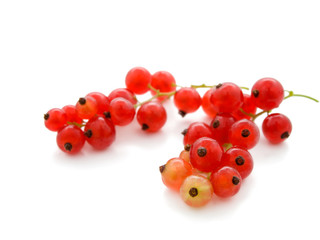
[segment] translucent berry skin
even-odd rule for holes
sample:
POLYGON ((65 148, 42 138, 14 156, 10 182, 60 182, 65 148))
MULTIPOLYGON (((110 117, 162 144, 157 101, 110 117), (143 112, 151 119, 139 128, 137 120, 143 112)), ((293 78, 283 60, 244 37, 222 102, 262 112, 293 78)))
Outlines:
POLYGON ((128 89, 126 88, 116 88, 118 89, 114 89, 108 96, 109 100, 111 101, 116 98, 118 97, 122 97, 128 100, 133 104, 135 104, 137 103, 137 99, 134 93, 128 89))
POLYGON ((262 124, 262 129, 263 133, 267 140, 274 144, 277 144, 282 142, 287 139, 290 135, 292 130, 292 125, 290 119, 286 116, 282 114, 278 113, 275 113, 271 114, 265 118, 262 124))
POLYGON ((210 183, 211 181, 214 191, 214 193, 218 196, 222 198, 225 198, 234 196, 240 189, 242 183, 242 179, 238 171, 233 168, 226 166, 211 174, 210 179, 210 183))
POLYGON ((178 108, 179 112, 182 116, 184 116, 188 113, 196 112, 201 105, 201 97, 197 91, 196 89, 189 87, 183 87, 176 92, 174 96, 174 103, 177 108, 178 108))
POLYGON ((184 146, 188 145, 192 145, 196 140, 202 137, 206 137, 213 138, 213 134, 211 129, 209 125, 203 122, 194 122, 189 125, 188 129, 184 130, 183 132, 184 136, 183 141, 184 146))
POLYGON ((225 143, 229 143, 229 139, 228 135, 230 127, 234 124, 236 120, 235 119, 231 114, 225 113, 219 113, 221 114, 217 114, 215 118, 212 121, 210 125, 213 134, 213 138, 218 141, 220 145, 223 145, 225 143))
POLYGON ((64 127, 67 122, 67 117, 65 112, 61 109, 57 108, 54 108, 50 110, 45 114, 44 115, 44 121, 45 127, 51 131, 53 131, 55 132, 59 130, 63 127, 64 127))
POLYGON ((250 149, 254 147, 258 142, 260 138, 260 133, 259 129, 255 123, 251 121, 246 119, 242 119, 234 123, 231 127, 229 131, 229 140, 232 145, 242 147, 246 149, 250 149))
POLYGON ((253 159, 250 153, 245 149, 237 147, 232 147, 229 149, 223 154, 221 162, 221 167, 226 166, 232 167, 238 171, 242 179, 244 179, 250 175, 253 169, 254 164, 253 159))
POLYGON ((112 122, 116 125, 123 126, 127 125, 133 121, 135 114, 135 110, 134 106, 131 102, 126 99, 120 97, 113 99, 110 103, 110 113, 112 122))
POLYGON ((67 122, 76 123, 81 124, 82 123, 82 119, 78 116, 77 111, 75 105, 67 105, 62 108, 62 109, 65 113, 67 118, 67 122))
POLYGON ((217 112, 222 113, 231 113, 235 111, 240 108, 243 102, 243 95, 242 91, 239 86, 235 84, 230 82, 226 82, 226 83, 219 84, 215 87, 212 90, 211 95, 211 99, 210 99, 212 103, 216 109, 217 112))
POLYGON ((210 138, 204 137, 202 137, 195 141, 192 145, 190 151, 190 161, 193 167, 196 168, 201 171, 206 172, 211 172, 217 169, 220 165, 221 160, 223 152, 222 148, 216 140, 210 138))
POLYGON ((89 119, 95 115, 98 111, 98 106, 97 102, 94 97, 88 96, 84 98, 80 98, 76 104, 76 108, 78 116, 82 119, 89 119))
POLYGON ((254 104, 259 108, 263 110, 268 111, 278 107, 283 100, 284 96, 284 91, 283 87, 280 82, 273 78, 262 78, 255 83, 252 88, 251 94, 254 104))
POLYGON ((184 150, 180 152, 179 158, 183 159, 185 161, 190 162, 190 152, 186 150, 184 150))
MULTIPOLYGON (((257 108, 253 101, 252 96, 247 94, 244 94, 244 98, 243 103, 241 107, 242 110, 247 113, 252 115, 256 114, 257 108)), ((252 117, 248 115, 243 113, 240 109, 238 109, 232 113, 236 120, 246 119, 250 120, 251 118, 252 117)))
POLYGON ((163 183, 170 189, 174 190, 175 191, 179 191, 182 184, 186 177, 187 177, 192 174, 192 168, 191 164, 179 158, 173 158, 169 160, 168 160, 166 164, 159 167, 163 183))
POLYGON ((144 104, 140 107, 137 113, 137 120, 140 125, 141 125, 142 129, 143 130, 147 132, 156 132, 160 130, 164 125, 166 123, 167 117, 166 111, 162 104, 158 102, 152 101, 144 104))
POLYGON ((105 149, 113 143, 115 139, 115 128, 111 120, 107 119, 104 117, 96 115, 87 122, 84 130, 87 142, 91 145, 94 149, 101 150, 105 149))
POLYGON ((180 195, 183 201, 188 205, 192 207, 200 207, 204 206, 209 203, 209 202, 212 198, 213 192, 213 188, 211 183, 206 177, 199 175, 191 175, 186 178, 181 186, 180 191, 180 195))
MULTIPOLYGON (((171 92, 176 90, 176 85, 175 87, 176 82, 174 78, 169 72, 165 71, 158 71, 152 75, 151 82, 151 86, 161 92, 171 92)), ((159 102, 160 101, 167 99, 167 96, 162 96, 158 97, 159 102)), ((151 94, 154 95, 157 93, 151 89, 151 94)))
POLYGON ((137 94, 143 94, 149 91, 149 87, 148 86, 151 82, 151 75, 148 70, 142 67, 137 67, 133 68, 127 73, 125 81, 126 85, 126 87, 134 93, 137 94))
POLYGON ((88 96, 92 97, 96 100, 97 106, 97 114, 103 114, 104 112, 108 112, 110 107, 110 101, 107 96, 106 97, 103 93, 97 92, 92 92, 86 95, 87 98, 88 96))
POLYGON ((58 131, 56 141, 59 148, 64 152, 70 154, 75 154, 79 152, 82 148, 85 142, 85 138, 84 133, 80 128, 74 125, 68 125, 58 131))
POLYGON ((217 113, 216 109, 212 103, 211 100, 211 94, 212 90, 210 89, 207 91, 206 91, 202 98, 202 105, 201 105, 203 110, 209 117, 213 118, 215 117, 217 113))

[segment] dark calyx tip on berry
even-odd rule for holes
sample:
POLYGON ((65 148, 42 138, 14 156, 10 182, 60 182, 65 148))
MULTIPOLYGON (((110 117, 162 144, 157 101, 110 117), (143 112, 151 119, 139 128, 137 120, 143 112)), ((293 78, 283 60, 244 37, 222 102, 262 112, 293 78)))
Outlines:
POLYGON ((220 121, 218 120, 216 120, 214 121, 212 126, 214 127, 212 128, 218 128, 220 124, 220 121))
POLYGON ((45 114, 44 115, 44 119, 47 120, 49 119, 49 114, 47 113, 45 114))
POLYGON ((237 156, 239 157, 236 157, 235 161, 237 165, 241 166, 242 165, 245 163, 245 159, 241 156, 237 156))
POLYGON ((233 175, 232 182, 234 185, 238 185, 240 181, 240 179, 238 177, 234 176, 233 175))
POLYGON ((185 117, 187 113, 185 111, 179 110, 178 114, 179 112, 179 116, 180 115, 183 117, 185 117))
POLYGON ((184 136, 187 134, 188 130, 189 129, 185 129, 180 133, 184 136))
POLYGON ((161 174, 165 169, 165 165, 163 165, 159 167, 159 170, 161 174))
POLYGON ((288 131, 285 132, 281 134, 281 139, 284 139, 289 137, 290 136, 288 131))
POLYGON ((86 99, 84 98, 79 98, 79 101, 78 101, 80 105, 84 105, 86 103, 86 99))
POLYGON ((189 194, 191 197, 196 197, 198 195, 198 191, 197 188, 192 187, 191 189, 190 187, 189 194))
POLYGON ((186 151, 190 151, 191 146, 192 145, 188 144, 187 145, 186 144, 184 148, 186 151))
POLYGON ((216 85, 216 89, 220 88, 222 85, 222 83, 218 83, 220 84, 216 85))
POLYGON ((87 130, 84 134, 86 137, 91 138, 92 136, 92 130, 88 129, 90 130, 87 130))
POLYGON ((247 129, 243 129, 241 133, 241 136, 244 137, 248 137, 250 135, 250 131, 247 129))
POLYGON ((207 152, 206 148, 202 147, 200 147, 197 149, 197 153, 199 157, 204 157, 207 153, 207 152))
POLYGON ((72 144, 68 142, 64 144, 64 146, 65 150, 70 152, 72 149, 72 144))
POLYGON ((111 116, 110 112, 105 112, 102 114, 106 117, 104 118, 111 118, 111 116))
POLYGON ((253 90, 252 93, 255 98, 257 98, 259 95, 259 91, 257 90, 253 90))
POLYGON ((147 124, 143 123, 142 126, 142 128, 140 129, 144 130, 144 131, 149 129, 149 126, 147 124))

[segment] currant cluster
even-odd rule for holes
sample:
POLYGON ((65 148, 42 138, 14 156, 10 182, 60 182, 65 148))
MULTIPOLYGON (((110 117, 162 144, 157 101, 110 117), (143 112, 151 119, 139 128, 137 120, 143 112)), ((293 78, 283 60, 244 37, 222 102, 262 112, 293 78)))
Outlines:
POLYGON ((318 102, 315 98, 303 95, 296 94, 291 91, 285 96, 285 91, 280 82, 273 78, 263 78, 257 81, 251 88, 251 94, 245 94, 241 88, 248 89, 229 82, 222 83, 213 86, 201 85, 192 85, 188 87, 179 87, 171 73, 164 71, 159 71, 153 74, 143 67, 135 67, 128 72, 125 79, 126 88, 114 89, 108 96, 100 92, 92 92, 81 98, 75 104, 49 110, 44 116, 44 123, 49 130, 57 132, 57 145, 63 151, 70 154, 74 154, 80 151, 86 142, 91 145, 94 149, 101 150, 105 149, 115 141, 117 126, 126 126, 135 119, 140 125, 142 130, 146 132, 157 132, 164 126, 167 120, 167 113, 162 103, 172 97, 179 114, 183 117, 196 111, 201 107, 211 119, 210 123, 200 122, 194 122, 186 129, 182 131, 184 148, 178 157, 170 159, 166 164, 159 166, 163 183, 169 188, 179 192, 183 200, 190 206, 199 207, 208 203, 214 194, 221 198, 231 197, 239 191, 244 179, 248 177, 252 171, 254 164, 250 151, 258 143, 260 136, 259 127, 255 124, 254 120, 265 113, 267 114, 262 124, 262 131, 265 137, 272 143, 277 144, 282 142, 290 136, 292 129, 291 121, 283 114, 270 112, 280 105, 283 100, 295 96, 305 97, 318 102), (152 97, 145 101, 139 102, 136 96, 150 92, 152 97), (199 93, 198 88, 209 88, 202 97, 199 93), (262 110, 256 114, 258 109, 262 110))

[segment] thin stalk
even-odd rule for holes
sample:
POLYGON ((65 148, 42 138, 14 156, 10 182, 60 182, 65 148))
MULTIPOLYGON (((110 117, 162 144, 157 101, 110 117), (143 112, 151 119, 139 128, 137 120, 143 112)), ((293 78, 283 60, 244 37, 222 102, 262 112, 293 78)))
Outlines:
POLYGON ((306 95, 300 94, 296 94, 292 91, 284 90, 289 93, 288 95, 284 97, 284 100, 289 98, 292 97, 302 97, 307 98, 316 102, 320 102, 318 100, 312 97, 306 95))

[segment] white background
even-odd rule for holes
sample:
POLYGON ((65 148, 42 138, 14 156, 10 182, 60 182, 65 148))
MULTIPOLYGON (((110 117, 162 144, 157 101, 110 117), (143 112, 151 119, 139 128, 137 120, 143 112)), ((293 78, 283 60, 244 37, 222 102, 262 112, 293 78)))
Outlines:
MULTIPOLYGON (((58 150, 55 141, 56 134, 44 128, 43 116, 49 109, 75 103, 77 99, 92 91, 100 91, 108 95, 115 88, 124 87, 124 79, 129 68, 142 65, 152 73, 161 70, 171 71, 179 85, 212 84, 230 81, 250 88, 256 80, 266 76, 278 79, 286 89, 320 98, 318 83, 320 76, 320 8, 317 1, 246 0, 238 1, 80 1, 57 0, 53 1, 28 1, 2 0, 0 4, 0 70, 1 90, 0 221, 0 239, 165 239, 292 239, 320 239, 319 222, 320 209, 319 104, 303 98, 289 98, 275 112, 282 112, 292 119, 293 131, 287 142, 276 146, 268 144, 263 136, 257 146, 250 151, 255 161, 254 171, 244 182, 239 194, 228 200, 215 199, 202 209, 193 209, 184 204, 177 194, 166 189, 161 180, 158 167, 179 154, 183 147, 181 131, 194 121, 210 121, 201 110, 182 119, 171 101, 165 104, 168 114, 168 122, 158 134, 144 134, 135 121, 127 127, 117 128, 117 139, 107 151, 95 152, 87 145, 79 155, 70 157, 58 150)), ((261 125, 263 118, 257 118, 257 124, 261 125)))

